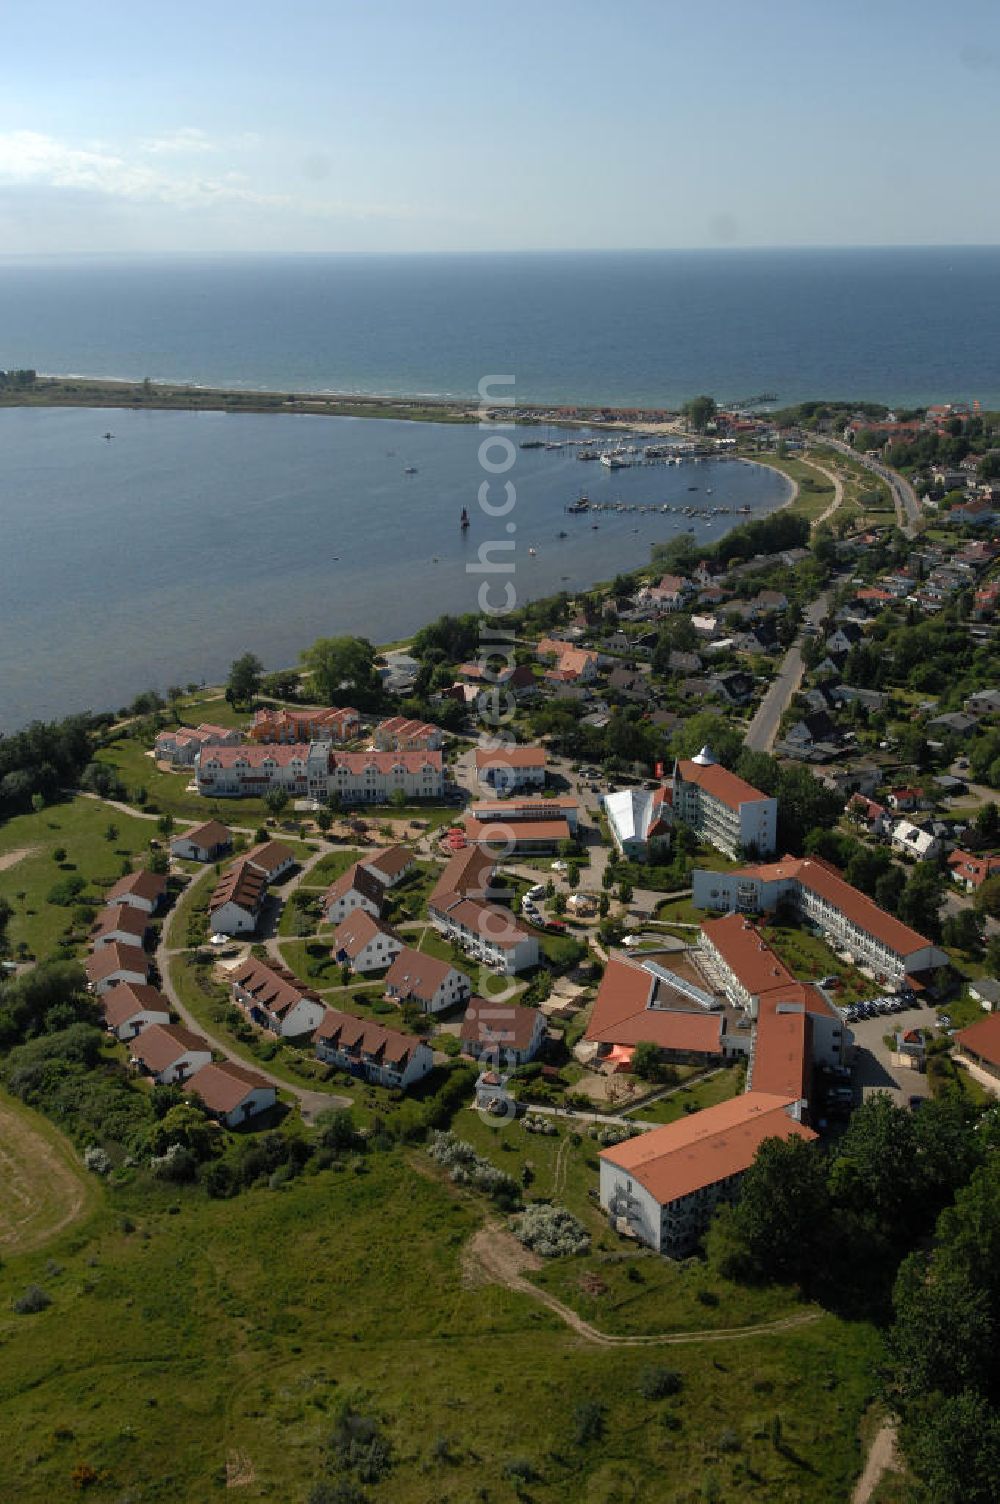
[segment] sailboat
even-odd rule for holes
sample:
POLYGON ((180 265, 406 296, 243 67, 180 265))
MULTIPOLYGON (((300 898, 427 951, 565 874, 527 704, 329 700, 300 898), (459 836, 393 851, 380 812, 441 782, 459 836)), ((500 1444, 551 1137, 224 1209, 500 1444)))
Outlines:
POLYGON ((470 521, 467 508, 463 507, 461 512, 460 523, 460 528, 464 531, 470 527, 470 521))

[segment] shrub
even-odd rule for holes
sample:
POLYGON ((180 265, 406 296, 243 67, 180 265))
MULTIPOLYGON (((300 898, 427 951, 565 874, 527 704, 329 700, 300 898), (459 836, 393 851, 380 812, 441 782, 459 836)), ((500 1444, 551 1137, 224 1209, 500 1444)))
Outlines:
POLYGON ((605 1428, 605 1410, 603 1405, 594 1401, 583 1401, 576 1406, 573 1416, 573 1441, 579 1447, 594 1441, 598 1441, 603 1437, 605 1428))
POLYGON ((478 1154, 472 1146, 449 1132, 433 1132, 429 1153, 437 1162, 450 1169, 452 1181, 457 1184, 470 1184, 486 1192, 497 1200, 508 1205, 519 1205, 520 1195, 516 1182, 486 1159, 478 1154))
POLYGON ((87 1169, 92 1172, 99 1175, 107 1175, 112 1167, 112 1163, 106 1152, 98 1146, 92 1145, 85 1150, 84 1157, 84 1162, 87 1169))
POLYGON ((549 1258, 584 1253, 589 1247, 590 1237, 583 1225, 564 1208, 535 1202, 510 1220, 511 1229, 524 1245, 543 1257, 549 1258))
POLYGON ((39 1286, 33 1284, 28 1286, 23 1295, 14 1299, 11 1303, 13 1311, 18 1315, 36 1314, 47 1308, 51 1303, 51 1297, 39 1286))
POLYGON ((657 1400, 677 1394, 683 1386, 683 1380, 678 1372, 667 1367, 657 1365, 645 1368, 640 1375, 638 1386, 640 1394, 647 1400, 657 1400))

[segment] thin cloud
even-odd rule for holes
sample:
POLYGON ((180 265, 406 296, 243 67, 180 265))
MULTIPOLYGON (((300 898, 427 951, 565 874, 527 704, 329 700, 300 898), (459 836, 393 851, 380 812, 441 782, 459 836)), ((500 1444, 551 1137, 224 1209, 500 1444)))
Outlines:
POLYGON ((202 132, 186 129, 169 137, 151 138, 139 146, 137 156, 103 143, 77 147, 40 132, 22 130, 0 134, 0 186, 31 186, 88 192, 133 203, 159 203, 180 210, 202 210, 214 207, 238 206, 295 213, 319 218, 378 219, 410 219, 416 212, 408 206, 358 204, 260 191, 249 185, 245 174, 231 169, 212 173, 171 170, 154 159, 166 154, 168 138, 188 143, 184 150, 201 152, 214 150, 202 132), (154 151, 151 140, 160 143, 154 151), (153 164, 143 158, 153 156, 153 164), (195 140, 206 144, 193 146, 195 140))

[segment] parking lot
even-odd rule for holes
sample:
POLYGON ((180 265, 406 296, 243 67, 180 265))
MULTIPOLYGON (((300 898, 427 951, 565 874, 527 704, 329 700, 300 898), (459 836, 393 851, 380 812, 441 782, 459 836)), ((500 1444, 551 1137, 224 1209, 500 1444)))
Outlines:
POLYGON ((917 1006, 905 1010, 847 1024, 854 1036, 857 1051, 853 1073, 856 1100, 863 1100, 877 1091, 886 1091, 899 1103, 905 1105, 910 1097, 926 1097, 930 1095, 926 1074, 906 1066, 897 1066, 892 1063, 892 1054, 882 1039, 886 1034, 933 1026, 936 1014, 928 1008, 917 1006))

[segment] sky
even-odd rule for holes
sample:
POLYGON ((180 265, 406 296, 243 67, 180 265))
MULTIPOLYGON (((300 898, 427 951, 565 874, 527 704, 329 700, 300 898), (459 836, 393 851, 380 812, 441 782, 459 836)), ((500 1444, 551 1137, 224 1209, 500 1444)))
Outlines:
POLYGON ((998 243, 1000 204, 991 184, 1000 115, 1000 7, 992 0, 969 0, 953 12, 924 0, 712 0, 507 1, 495 6, 449 0, 238 0, 173 0, 163 5, 75 0, 0 1, 0 254, 522 250, 998 243))

